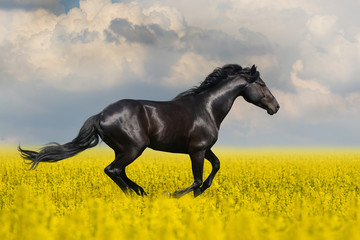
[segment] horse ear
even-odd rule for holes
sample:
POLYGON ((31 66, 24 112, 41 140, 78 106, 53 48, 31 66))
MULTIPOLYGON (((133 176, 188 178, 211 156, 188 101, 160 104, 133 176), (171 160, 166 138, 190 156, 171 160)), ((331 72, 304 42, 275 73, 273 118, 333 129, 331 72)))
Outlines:
POLYGON ((252 83, 256 81, 259 77, 259 72, 258 72, 256 67, 257 66, 253 65, 250 70, 250 77, 249 82, 252 83))
POLYGON ((253 65, 250 70, 250 74, 253 76, 256 74, 257 70, 256 66, 254 65, 253 65))

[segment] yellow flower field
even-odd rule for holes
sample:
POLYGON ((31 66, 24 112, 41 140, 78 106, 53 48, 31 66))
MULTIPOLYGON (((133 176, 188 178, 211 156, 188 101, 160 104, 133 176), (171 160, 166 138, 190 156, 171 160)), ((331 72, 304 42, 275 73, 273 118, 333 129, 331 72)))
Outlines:
MULTIPOLYGON (((186 187, 192 183, 191 165, 188 156, 156 152, 148 150, 137 160, 127 168, 128 176, 145 189, 149 196, 144 197, 134 196, 129 198, 124 195, 114 182, 107 177, 103 170, 113 160, 113 154, 109 148, 98 147, 86 151, 75 157, 56 163, 42 163, 35 171, 28 171, 15 148, 0 148, 0 239, 127 239, 212 239, 348 239, 360 239, 360 151, 356 149, 315 149, 311 150, 301 149, 214 149, 221 162, 221 168, 212 185, 203 195, 195 199, 191 194, 179 199, 169 199, 161 194, 166 190, 172 192, 186 187)), ((204 178, 210 173, 211 165, 206 161, 204 174, 204 178)))

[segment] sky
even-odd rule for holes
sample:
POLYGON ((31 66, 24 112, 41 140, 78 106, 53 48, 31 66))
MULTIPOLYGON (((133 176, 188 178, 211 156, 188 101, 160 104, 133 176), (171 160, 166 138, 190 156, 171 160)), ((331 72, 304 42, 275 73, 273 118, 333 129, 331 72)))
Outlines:
POLYGON ((235 102, 229 114, 221 126, 218 144, 238 147, 265 146, 360 146, 360 78, 360 1, 311 0, 210 0, 142 0, 138 1, 102 0, 0 0, 0 144, 40 145, 54 141, 64 143, 72 140, 77 134, 84 121, 111 103, 124 98, 158 100, 170 100, 179 93, 197 85, 217 67, 230 63, 235 63, 247 67, 255 64, 267 85, 281 106, 277 114, 270 116, 266 111, 246 102, 240 96, 235 102))

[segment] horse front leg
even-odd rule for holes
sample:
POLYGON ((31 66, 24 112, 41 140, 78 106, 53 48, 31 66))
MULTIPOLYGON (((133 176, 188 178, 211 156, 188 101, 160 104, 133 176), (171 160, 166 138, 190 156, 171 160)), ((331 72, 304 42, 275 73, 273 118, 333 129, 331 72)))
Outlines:
POLYGON ((194 190, 194 197, 196 197, 203 193, 206 189, 210 187, 215 176, 218 171, 219 171, 220 167, 220 161, 212 151, 210 148, 209 150, 207 150, 205 154, 205 158, 210 162, 212 166, 212 170, 211 172, 200 188, 194 190))
POLYGON ((194 191, 197 189, 199 189, 202 184, 203 168, 205 151, 201 151, 194 154, 190 154, 190 156, 192 164, 192 170, 194 179, 194 183, 187 188, 175 192, 169 195, 176 198, 179 198, 192 191, 194 191))

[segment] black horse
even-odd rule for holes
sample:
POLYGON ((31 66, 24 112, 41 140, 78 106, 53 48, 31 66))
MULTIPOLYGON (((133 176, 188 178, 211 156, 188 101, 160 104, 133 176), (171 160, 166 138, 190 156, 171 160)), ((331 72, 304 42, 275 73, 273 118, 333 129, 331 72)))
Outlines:
POLYGON ((199 195, 209 188, 220 166, 220 162, 211 149, 217 140, 220 124, 226 116, 231 108, 235 99, 239 96, 243 96, 245 100, 266 110, 271 115, 276 113, 279 108, 279 104, 266 86, 255 66, 244 68, 235 64, 231 64, 216 69, 197 87, 192 88, 180 94, 170 101, 158 101, 136 100, 127 99, 118 101, 108 106, 101 112, 87 119, 79 132, 78 136, 70 142, 62 145, 54 143, 45 147, 39 152, 18 148, 23 158, 30 161, 31 169, 36 168, 40 162, 55 162, 72 156, 86 149, 97 145, 100 138, 115 151, 115 160, 105 168, 105 173, 127 194, 135 193, 139 195, 146 195, 144 189, 128 178, 125 171, 126 166, 133 162, 147 147, 157 150, 176 153, 185 153, 190 155, 194 182, 187 188, 168 194, 173 197, 180 197, 192 191, 195 197, 199 195), (203 172, 204 158, 212 163, 212 171, 203 183, 203 172))

